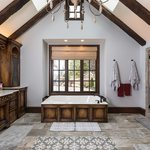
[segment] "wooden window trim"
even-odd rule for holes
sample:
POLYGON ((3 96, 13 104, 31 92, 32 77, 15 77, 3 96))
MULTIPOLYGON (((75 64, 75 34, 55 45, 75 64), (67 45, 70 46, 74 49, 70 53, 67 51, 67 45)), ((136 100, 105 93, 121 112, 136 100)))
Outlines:
MULTIPOLYGON (((49 96, 52 95, 87 95, 96 94, 94 95, 98 94, 99 96, 100 92, 100 86, 99 82, 100 76, 100 62, 99 49, 99 45, 50 45, 49 48, 49 96), (53 91, 52 80, 53 82, 53 67, 52 69, 53 65, 53 61, 51 60, 52 52, 52 47, 53 47, 55 46, 59 47, 60 46, 87 46, 91 47, 96 46, 97 48, 97 54, 96 65, 95 76, 96 80, 95 85, 96 83, 95 87, 96 91, 83 91, 83 83, 84 82, 80 82, 81 86, 80 92, 68 92, 68 87, 69 86, 65 86, 65 90, 64 92, 60 91, 56 92, 58 91, 53 91)), ((81 71, 80 69, 80 80, 82 80, 83 81, 83 64, 80 64, 82 67, 80 67, 81 71)), ((65 78, 66 78, 65 83, 65 85, 69 84, 68 83, 68 73, 67 73, 68 71, 66 71, 65 78)), ((67 66, 68 61, 67 60, 67 64, 65 60, 65 65, 66 70, 68 70, 68 68, 66 68, 68 65, 67 66)), ((83 63, 83 61, 80 62, 83 63)))

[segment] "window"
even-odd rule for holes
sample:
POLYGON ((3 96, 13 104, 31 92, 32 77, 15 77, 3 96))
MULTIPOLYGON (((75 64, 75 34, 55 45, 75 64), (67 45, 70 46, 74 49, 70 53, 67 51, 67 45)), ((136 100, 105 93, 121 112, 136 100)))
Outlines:
MULTIPOLYGON (((82 60, 76 59, 56 59, 56 54, 53 54, 53 58, 55 59, 50 59, 50 68, 53 68, 51 69, 50 70, 50 93, 53 94, 75 94, 79 93, 86 94, 94 93, 98 93, 99 89, 99 83, 98 85, 99 77, 99 61, 97 58, 96 60, 92 59, 86 59, 82 60)), ((62 58, 66 58, 67 57, 61 56, 62 58)), ((89 55, 88 53, 87 57, 89 55)), ((93 55, 94 57, 96 56, 94 55, 93 55)))

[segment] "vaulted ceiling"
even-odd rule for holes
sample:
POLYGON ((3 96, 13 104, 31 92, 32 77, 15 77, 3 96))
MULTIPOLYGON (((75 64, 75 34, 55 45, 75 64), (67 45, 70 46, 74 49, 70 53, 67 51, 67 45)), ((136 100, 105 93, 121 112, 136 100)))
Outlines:
MULTIPOLYGON (((141 45, 145 45, 146 41, 150 41, 150 0, 120 0, 117 6, 113 12, 111 12, 106 8, 103 9, 103 15, 109 19, 123 30, 130 36, 134 39, 141 45)), ((39 12, 36 10, 31 0, 3 0, 1 1, 0 2, 0 33, 4 35, 13 39, 15 39, 22 35, 25 32, 46 15, 47 13, 46 9, 44 8, 39 12)), ((54 0, 54 6, 56 6, 60 1, 61 0, 54 0)), ((98 9, 98 5, 94 2, 92 2, 92 5, 97 9, 98 9)))

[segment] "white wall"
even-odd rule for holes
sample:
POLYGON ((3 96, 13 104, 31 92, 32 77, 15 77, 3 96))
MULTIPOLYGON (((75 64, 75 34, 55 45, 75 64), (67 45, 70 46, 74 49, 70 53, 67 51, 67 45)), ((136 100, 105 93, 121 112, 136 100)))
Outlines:
POLYGON ((100 54, 101 59, 100 63, 101 67, 100 78, 100 93, 108 97, 112 105, 118 106, 131 107, 146 107, 143 98, 141 86, 139 91, 133 91, 132 96, 126 97, 121 98, 117 97, 117 93, 112 90, 110 86, 111 71, 113 62, 113 58, 117 60, 119 65, 121 75, 121 79, 123 83, 128 82, 130 67, 130 60, 133 59, 136 61, 137 67, 139 70, 140 76, 142 76, 143 71, 140 71, 140 45, 137 43, 123 31, 118 27, 102 15, 97 19, 97 24, 93 23, 91 13, 86 9, 84 24, 84 28, 82 32, 80 29, 80 22, 76 21, 69 24, 70 26, 68 30, 64 21, 63 10, 59 11, 57 15, 54 23, 51 22, 51 15, 49 15, 44 18, 27 32, 18 39, 23 45, 21 49, 21 84, 28 85, 28 106, 40 106, 42 99, 45 95, 46 91, 46 81, 47 83, 46 68, 47 64, 45 59, 47 58, 46 46, 43 42, 43 39, 101 39, 105 41, 104 43, 100 45, 100 54))

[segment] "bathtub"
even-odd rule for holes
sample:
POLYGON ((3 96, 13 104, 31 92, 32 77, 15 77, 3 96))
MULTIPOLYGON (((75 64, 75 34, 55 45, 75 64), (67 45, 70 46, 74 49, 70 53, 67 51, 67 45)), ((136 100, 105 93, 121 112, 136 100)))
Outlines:
POLYGON ((107 122, 107 110, 108 106, 107 102, 103 101, 99 103, 97 102, 100 101, 100 97, 91 95, 87 96, 79 96, 71 95, 67 95, 65 96, 52 96, 48 97, 45 101, 41 103, 41 116, 42 114, 41 120, 42 122, 65 121, 78 121, 103 122, 107 122))

